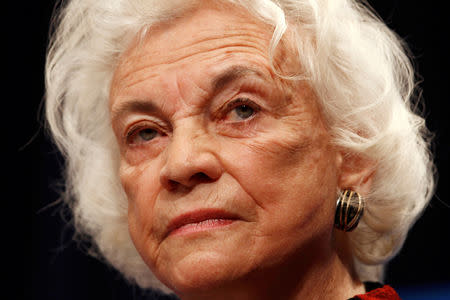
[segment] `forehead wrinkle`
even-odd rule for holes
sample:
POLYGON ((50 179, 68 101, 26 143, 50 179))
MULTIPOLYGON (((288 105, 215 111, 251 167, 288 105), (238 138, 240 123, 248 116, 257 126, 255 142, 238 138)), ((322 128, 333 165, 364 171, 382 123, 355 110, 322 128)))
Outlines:
MULTIPOLYGON (((125 84, 122 84, 123 88, 129 88, 134 85, 138 84, 149 79, 150 78, 160 76, 162 73, 156 70, 152 71, 144 71, 149 68, 153 69, 157 69, 159 67, 168 66, 167 63, 160 63, 159 65, 150 64, 144 67, 140 68, 140 71, 131 71, 126 77, 121 79, 125 84), (132 77, 134 75, 138 72, 146 72, 145 76, 130 82, 126 82, 126 78, 132 77)), ((251 54, 255 53, 249 50, 244 50, 249 47, 241 47, 231 46, 227 45, 226 47, 215 49, 214 51, 210 51, 211 56, 214 56, 212 52, 217 51, 223 50, 225 48, 230 48, 229 51, 233 54, 237 54, 239 53, 244 54, 246 53, 251 54)), ((188 59, 196 54, 188 56, 181 59, 188 59)), ((176 63, 178 61, 174 61, 168 63, 168 64, 176 63)), ((261 55, 266 53, 261 51, 261 55)), ((135 77, 140 77, 139 75, 135 77)))
MULTIPOLYGON (((162 57, 154 54, 163 53, 163 49, 152 50, 141 56, 139 50, 134 54, 125 59, 125 62, 119 63, 118 70, 123 66, 131 65, 131 71, 125 73, 126 75, 121 77, 120 81, 125 81, 130 77, 149 68, 159 68, 157 67, 178 63, 203 53, 207 54, 215 51, 219 51, 228 48, 235 50, 234 48, 246 49, 246 47, 258 50, 263 56, 268 56, 265 50, 267 41, 262 38, 259 38, 252 35, 244 35, 241 33, 236 33, 232 34, 227 34, 204 38, 200 40, 192 41, 191 43, 175 49, 168 55, 162 57), (145 61, 144 65, 134 69, 132 68, 134 58, 138 58, 140 62, 145 61), (209 46, 202 46, 215 41, 223 41, 222 45, 214 45, 213 49, 209 46), (173 58, 164 60, 168 56, 176 56, 173 58), (227 40, 232 39, 233 42, 227 44, 227 40), (191 48, 191 51, 186 51, 187 48, 191 48), (162 60, 159 62, 153 62, 158 60, 162 60), (159 58, 152 59, 152 58, 157 57, 159 58)), ((126 84, 126 88, 139 82, 140 80, 126 84)))

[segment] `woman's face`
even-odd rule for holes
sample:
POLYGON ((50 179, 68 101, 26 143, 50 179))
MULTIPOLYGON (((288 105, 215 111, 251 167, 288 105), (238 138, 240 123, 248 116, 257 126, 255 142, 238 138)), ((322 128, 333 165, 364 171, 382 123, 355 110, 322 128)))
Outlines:
MULTIPOLYGON (((325 259, 333 250, 332 233, 335 201, 339 172, 340 156, 330 144, 330 138, 320 113, 316 97, 306 82, 289 82, 279 79, 271 70, 268 55, 271 27, 230 7, 218 8, 204 6, 185 16, 165 25, 152 28, 143 43, 136 43, 122 56, 114 75, 110 96, 112 124, 121 151, 120 178, 129 200, 128 216, 129 230, 137 250, 154 273, 167 285, 181 294, 258 278, 259 274, 281 274, 289 269, 298 274, 301 270, 292 267, 325 259)), ((275 63, 280 69, 289 60, 280 52, 275 63)))

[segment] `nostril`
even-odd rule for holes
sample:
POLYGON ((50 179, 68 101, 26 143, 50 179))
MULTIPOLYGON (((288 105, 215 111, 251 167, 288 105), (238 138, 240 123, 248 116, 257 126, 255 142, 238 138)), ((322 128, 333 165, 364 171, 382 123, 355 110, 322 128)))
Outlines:
POLYGON ((168 180, 167 183, 167 187, 169 190, 173 190, 180 184, 177 181, 173 180, 168 180))
POLYGON ((192 183, 198 184, 199 183, 205 183, 214 181, 213 179, 203 172, 199 172, 191 176, 190 181, 192 183))
POLYGON ((214 181, 214 179, 213 179, 206 174, 202 172, 197 172, 199 173, 196 173, 190 177, 188 182, 179 181, 170 179, 166 181, 166 186, 169 190, 173 190, 178 189, 182 187, 186 188, 190 188, 198 184, 203 183, 209 183, 214 181))

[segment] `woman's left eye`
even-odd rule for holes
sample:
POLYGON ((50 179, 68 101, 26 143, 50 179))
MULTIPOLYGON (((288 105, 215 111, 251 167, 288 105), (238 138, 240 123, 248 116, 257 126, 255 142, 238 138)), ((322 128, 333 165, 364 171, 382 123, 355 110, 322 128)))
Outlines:
POLYGON ((247 105, 241 105, 236 107, 235 106, 234 110, 237 116, 242 119, 247 119, 254 115, 255 114, 255 110, 249 106, 247 105))
POLYGON ((247 120, 251 118, 257 113, 258 109, 258 108, 254 102, 248 99, 241 99, 241 98, 233 101, 227 105, 227 119, 231 120, 232 121, 243 121, 247 120))

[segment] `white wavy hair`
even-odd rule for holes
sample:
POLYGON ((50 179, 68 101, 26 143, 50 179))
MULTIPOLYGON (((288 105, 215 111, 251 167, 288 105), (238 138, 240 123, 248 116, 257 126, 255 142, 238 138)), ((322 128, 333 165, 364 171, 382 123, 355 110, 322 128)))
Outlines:
MULTIPOLYGON (((358 227, 348 236, 355 261, 356 272, 361 280, 382 280, 384 266, 400 249, 410 228, 428 202, 434 189, 434 168, 429 150, 429 137, 424 120, 416 110, 417 100, 414 70, 401 41, 365 3, 349 0, 228 0, 274 27, 269 55, 273 53, 287 29, 291 32, 302 68, 292 80, 308 80, 318 97, 336 144, 353 153, 359 153, 377 162, 371 193, 366 196, 366 211, 358 227)), ((66 191, 64 198, 72 209, 76 231, 91 240, 97 253, 124 274, 126 278, 142 287, 151 287, 169 291, 154 276, 138 254, 129 236, 127 222, 127 200, 118 176, 119 152, 110 123, 108 101, 111 78, 120 55, 138 34, 145 35, 153 24, 173 19, 200 1, 181 0, 73 0, 61 5, 56 15, 46 63, 46 115, 51 134, 66 159, 65 177, 66 191)))

